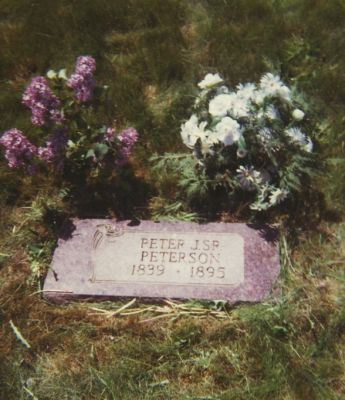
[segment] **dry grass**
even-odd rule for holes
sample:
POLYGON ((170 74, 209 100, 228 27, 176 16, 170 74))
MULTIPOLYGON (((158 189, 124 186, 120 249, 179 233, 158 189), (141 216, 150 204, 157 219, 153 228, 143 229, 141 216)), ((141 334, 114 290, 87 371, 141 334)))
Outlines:
MULTIPOLYGON (((23 251, 17 248, 17 253, 0 271, 1 290, 0 297, 0 312, 3 328, 0 339, 0 351, 3 368, 0 377, 0 384, 6 399, 25 399, 34 396, 39 399, 52 399, 57 397, 69 399, 296 399, 339 399, 345 394, 343 334, 345 329, 343 268, 345 257, 342 245, 345 238, 345 225, 324 224, 318 231, 302 235, 298 246, 291 248, 284 236, 281 244, 283 268, 281 280, 284 295, 278 304, 268 303, 230 307, 222 303, 166 301, 158 304, 144 304, 138 299, 127 302, 77 303, 61 306, 52 305, 43 300, 35 287, 26 280, 30 277, 30 267, 23 251), (10 324, 10 319, 30 346, 29 349, 19 340, 10 324)), ((24 223, 21 229, 12 231, 11 235, 27 244, 27 227, 24 223)), ((14 242, 9 240, 3 250, 12 252, 14 242)), ((30 214, 32 209, 26 208, 23 213, 30 214)))

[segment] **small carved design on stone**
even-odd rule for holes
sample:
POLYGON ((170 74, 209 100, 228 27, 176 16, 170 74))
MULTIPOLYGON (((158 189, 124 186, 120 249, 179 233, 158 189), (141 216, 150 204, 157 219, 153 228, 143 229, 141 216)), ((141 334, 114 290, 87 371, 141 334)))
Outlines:
POLYGON ((116 237, 118 237, 124 234, 124 230, 123 230, 122 226, 117 226, 110 224, 101 224, 99 225, 98 225, 93 237, 93 249, 95 250, 100 246, 104 239, 105 237, 108 242, 113 243, 116 241, 116 237))

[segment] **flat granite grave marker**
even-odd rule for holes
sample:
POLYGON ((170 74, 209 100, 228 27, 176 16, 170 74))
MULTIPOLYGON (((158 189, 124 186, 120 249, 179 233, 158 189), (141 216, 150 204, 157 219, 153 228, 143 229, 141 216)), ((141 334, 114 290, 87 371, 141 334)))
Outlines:
POLYGON ((255 226, 239 223, 214 223, 204 224, 177 222, 160 222, 142 221, 136 225, 126 221, 117 222, 113 220, 87 219, 70 221, 69 231, 65 230, 61 236, 54 254, 52 263, 44 284, 44 297, 49 300, 60 302, 76 299, 104 299, 130 297, 153 298, 172 298, 223 299, 233 303, 241 301, 257 302, 267 298, 271 293, 279 294, 279 290, 274 286, 280 271, 278 244, 278 229, 273 226, 255 226))

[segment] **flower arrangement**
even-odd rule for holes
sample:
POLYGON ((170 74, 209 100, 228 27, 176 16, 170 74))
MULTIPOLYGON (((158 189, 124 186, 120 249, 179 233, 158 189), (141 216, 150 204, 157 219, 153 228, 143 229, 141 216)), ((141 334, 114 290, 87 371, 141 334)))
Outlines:
POLYGON ((170 155, 156 159, 158 169, 164 165, 179 171, 179 186, 186 190, 188 197, 201 197, 212 192, 226 194, 227 202, 235 208, 246 206, 255 213, 275 208, 294 196, 308 186, 309 179, 315 167, 315 158, 310 132, 314 129, 311 120, 302 108, 298 94, 283 83, 279 76, 269 73, 262 76, 258 84, 252 83, 239 84, 234 90, 226 85, 219 74, 207 74, 199 84, 192 115, 181 125, 181 137, 183 142, 192 152, 194 162, 187 158, 175 158, 170 155))
POLYGON ((128 162, 134 145, 138 137, 137 131, 133 128, 129 128, 117 133, 112 121, 107 123, 97 121, 96 110, 92 103, 97 94, 97 104, 98 108, 107 91, 107 86, 97 88, 94 76, 96 69, 96 61, 90 56, 80 56, 77 60, 74 73, 67 77, 65 68, 59 71, 49 70, 46 77, 42 76, 34 77, 23 94, 22 103, 31 110, 31 121, 34 127, 40 130, 38 137, 42 140, 38 145, 31 143, 21 131, 15 128, 4 132, 0 139, 0 143, 5 149, 5 157, 10 168, 21 168, 31 175, 43 169, 47 169, 54 174, 61 175, 68 181, 79 180, 79 184, 91 177, 96 178, 103 174, 110 176, 128 162))

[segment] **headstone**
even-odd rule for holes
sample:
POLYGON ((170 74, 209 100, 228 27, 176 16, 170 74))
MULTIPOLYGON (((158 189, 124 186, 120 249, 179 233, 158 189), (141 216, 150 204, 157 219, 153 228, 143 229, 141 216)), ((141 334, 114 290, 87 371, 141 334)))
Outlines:
POLYGON ((125 221, 117 222, 113 220, 85 219, 87 220, 72 220, 68 229, 64 230, 54 254, 52 263, 44 284, 44 297, 49 300, 60 302, 76 299, 104 299, 132 297, 149 298, 208 299, 227 300, 232 303, 243 301, 250 302, 262 301, 272 294, 280 294, 275 284, 280 271, 278 244, 278 229, 273 226, 255 226, 239 223, 214 223, 204 224, 177 222, 160 222, 142 221, 136 224, 125 221))

